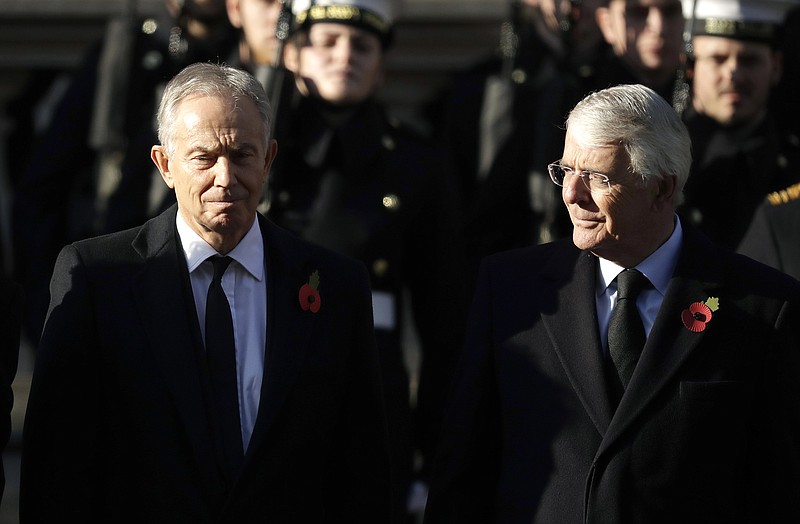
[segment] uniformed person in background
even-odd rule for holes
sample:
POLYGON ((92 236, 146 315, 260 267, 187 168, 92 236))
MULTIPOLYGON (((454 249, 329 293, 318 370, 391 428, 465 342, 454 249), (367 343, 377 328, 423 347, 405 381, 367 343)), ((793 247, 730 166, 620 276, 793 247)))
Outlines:
POLYGON ((53 117, 18 184, 13 213, 13 238, 15 250, 17 279, 26 290, 25 334, 34 344, 38 340, 49 300, 48 285, 58 251, 67 243, 102 232, 117 230, 140 224, 174 202, 174 195, 163 191, 151 194, 151 189, 164 187, 149 158, 150 146, 156 142, 155 113, 165 83, 186 65, 199 61, 224 59, 234 42, 234 33, 226 17, 224 0, 165 0, 164 11, 157 17, 143 17, 137 13, 135 0, 128 0, 125 14, 110 20, 104 39, 90 49, 56 108, 53 117))
POLYGON ((690 104, 684 117, 692 139, 694 157, 691 175, 685 189, 685 202, 678 210, 683 219, 701 229, 714 240, 731 249, 736 249, 749 225, 755 210, 767 194, 800 181, 800 147, 778 128, 769 107, 770 94, 781 78, 782 56, 776 46, 786 9, 792 4, 786 1, 768 0, 684 0, 685 15, 691 26, 693 52, 686 75, 691 83, 690 104))
MULTIPOLYGON (((274 113, 279 114, 286 98, 291 98, 292 86, 294 82, 292 76, 283 66, 283 51, 292 25, 291 0, 226 0, 228 17, 231 24, 238 32, 238 44, 227 60, 228 65, 244 69, 251 73, 264 87, 269 97, 274 113)), ((263 204, 260 211, 266 211, 263 204)))
POLYGON ((738 248, 739 252, 761 262, 783 271, 796 279, 800 279, 800 183, 799 183, 769 194, 758 208, 748 229, 738 248))
POLYGON ((608 51, 602 54, 595 69, 595 74, 584 83, 583 94, 621 84, 642 84, 654 90, 666 100, 674 104, 676 87, 680 84, 680 73, 684 56, 683 34, 684 23, 681 0, 605 0, 603 5, 596 10, 597 23, 608 46, 608 51))
POLYGON ((464 209, 462 214, 466 256, 471 275, 476 275, 479 263, 484 256, 500 251, 553 240, 571 232, 571 225, 559 193, 550 181, 545 167, 560 154, 563 147, 563 116, 580 98, 581 80, 594 74, 594 61, 603 44, 595 19, 595 10, 601 0, 512 0, 509 4, 509 17, 502 25, 499 45, 491 55, 455 75, 441 93, 437 93, 426 109, 432 134, 448 155, 464 209))
POLYGON ((375 98, 383 80, 384 55, 391 44, 395 11, 390 0, 296 0, 292 2, 295 28, 284 49, 283 63, 293 76, 291 102, 278 108, 276 137, 280 148, 269 178, 268 217, 293 233, 364 262, 370 272, 373 298, 375 333, 381 360, 395 475, 397 521, 410 518, 406 508, 414 477, 424 481, 436 440, 453 364, 461 345, 466 303, 457 225, 455 196, 436 150, 415 133, 394 121, 375 98), (420 346, 419 381, 411 388, 406 360, 412 346, 403 331, 410 309, 420 346), (419 455, 421 462, 415 469, 413 459, 419 455), (410 308, 405 307, 405 297, 410 295, 410 308), (413 416, 411 398, 417 399, 413 416))

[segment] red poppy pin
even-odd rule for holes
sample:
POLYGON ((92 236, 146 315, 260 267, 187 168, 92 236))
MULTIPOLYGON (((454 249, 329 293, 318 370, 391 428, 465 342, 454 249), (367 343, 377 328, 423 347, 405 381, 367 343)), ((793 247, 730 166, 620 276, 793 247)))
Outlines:
POLYGON ((719 307, 719 299, 716 297, 710 297, 704 302, 694 302, 686 309, 682 311, 681 318, 685 327, 691 331, 697 333, 705 330, 708 322, 713 318, 713 312, 717 311, 719 307))
POLYGON ((321 298, 318 290, 320 281, 319 271, 314 271, 311 275, 308 282, 302 285, 299 291, 299 298, 300 306, 303 311, 307 311, 309 310, 313 313, 317 313, 321 306, 321 298))

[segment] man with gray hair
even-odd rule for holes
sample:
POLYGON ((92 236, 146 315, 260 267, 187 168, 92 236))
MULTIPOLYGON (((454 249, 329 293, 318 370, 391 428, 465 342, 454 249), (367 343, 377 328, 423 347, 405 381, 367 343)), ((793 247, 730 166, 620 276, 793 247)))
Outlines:
POLYGON ((262 87, 248 72, 201 62, 184 69, 168 83, 158 111, 159 141, 150 154, 168 187, 175 191, 177 205, 137 228, 68 245, 61 251, 51 283, 51 302, 36 361, 23 434, 20 522, 321 522, 387 523, 389 516, 389 456, 377 354, 375 350, 368 276, 363 265, 289 235, 255 211, 277 147, 270 135, 270 108, 262 87))
POLYGON ((652 90, 640 85, 622 85, 588 95, 569 113, 563 157, 549 166, 550 176, 559 187, 573 224, 573 239, 492 255, 482 263, 466 344, 445 422, 427 507, 425 523, 557 523, 798 522, 800 439, 800 284, 770 268, 719 247, 681 222, 674 212, 692 162, 688 133, 672 107, 652 90))

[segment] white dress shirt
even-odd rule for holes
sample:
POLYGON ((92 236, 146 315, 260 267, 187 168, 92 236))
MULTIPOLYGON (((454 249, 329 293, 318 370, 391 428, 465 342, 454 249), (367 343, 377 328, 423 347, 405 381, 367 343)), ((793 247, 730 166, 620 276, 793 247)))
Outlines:
MULTIPOLYGON (((223 275, 222 285, 231 308, 234 330, 239 407, 243 446, 246 452, 253 430, 258 410, 263 376, 266 335, 266 276, 264 258, 264 245, 258 221, 256 219, 247 234, 228 255, 234 260, 223 275)), ((178 212, 177 219, 177 228, 188 266, 197 315, 202 335, 205 340, 205 316, 207 292, 213 276, 213 265, 207 259, 218 254, 209 244, 193 231, 178 212)))
MULTIPOLYGON (((683 234, 680 221, 676 215, 674 229, 669 239, 650 255, 634 268, 639 271, 647 277, 651 285, 642 290, 636 302, 638 311, 644 325, 645 333, 649 336, 659 310, 663 301, 667 286, 672 275, 680 252, 683 234)), ((626 269, 608 260, 599 257, 596 299, 600 337, 604 352, 608 350, 608 326, 612 311, 616 303, 617 295, 617 284, 615 279, 619 273, 626 269)))

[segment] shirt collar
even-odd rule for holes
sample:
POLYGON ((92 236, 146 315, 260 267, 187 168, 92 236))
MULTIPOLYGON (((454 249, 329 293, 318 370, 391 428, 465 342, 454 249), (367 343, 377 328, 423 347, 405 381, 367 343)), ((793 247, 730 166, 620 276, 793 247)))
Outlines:
MULTIPOLYGON (((252 225, 248 232, 228 255, 237 262, 257 280, 261 281, 264 276, 264 247, 262 234, 257 220, 254 220, 252 225)), ((176 220, 177 230, 186 259, 189 272, 192 273, 203 262, 210 257, 219 254, 188 225, 179 211, 176 220)))
MULTIPOLYGON (((661 295, 665 295, 668 284, 672 276, 680 252, 683 234, 680 219, 675 215, 675 226, 670 238, 655 251, 635 267, 639 271, 645 275, 653 286, 661 295)), ((598 292, 603 293, 624 268, 608 260, 599 257, 600 280, 598 283, 601 288, 598 292)))

